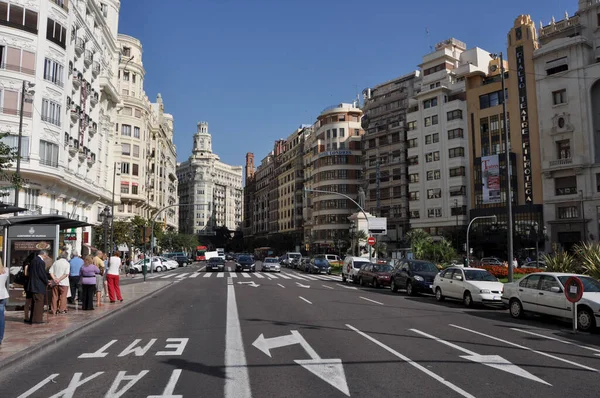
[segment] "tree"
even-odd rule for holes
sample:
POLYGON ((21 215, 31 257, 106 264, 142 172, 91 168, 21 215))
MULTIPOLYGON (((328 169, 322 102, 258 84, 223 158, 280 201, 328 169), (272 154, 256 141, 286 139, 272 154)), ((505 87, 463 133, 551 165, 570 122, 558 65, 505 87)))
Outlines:
POLYGON ((182 251, 189 252, 193 251, 198 244, 198 240, 196 235, 183 234, 171 232, 167 232, 162 235, 158 240, 158 244, 162 250, 171 252, 176 251, 182 251))
POLYGON ((425 252, 427 248, 431 243, 432 239, 430 235, 422 229, 413 229, 406 234, 406 238, 410 245, 415 258, 420 259, 424 259, 425 252))
POLYGON ((357 252, 361 245, 361 242, 365 242, 368 238, 367 234, 364 230, 360 230, 352 229, 348 235, 347 237, 350 245, 350 249, 348 250, 352 251, 353 256, 356 252, 357 252))
POLYGON ((435 241, 431 240, 423 245, 423 259, 437 263, 435 264, 450 262, 456 255, 456 251, 452 246, 452 242, 444 238, 439 239, 441 240, 435 241))
MULTIPOLYGON (((16 149, 13 148, 1 141, 5 137, 9 134, 6 133, 0 133, 0 173, 1 180, 5 181, 9 181, 13 187, 21 188, 22 184, 22 179, 18 177, 15 173, 9 174, 8 175, 7 170, 13 166, 13 162, 16 161, 17 153, 16 149)), ((11 195, 6 191, 0 193, 0 201, 3 197, 11 195)))

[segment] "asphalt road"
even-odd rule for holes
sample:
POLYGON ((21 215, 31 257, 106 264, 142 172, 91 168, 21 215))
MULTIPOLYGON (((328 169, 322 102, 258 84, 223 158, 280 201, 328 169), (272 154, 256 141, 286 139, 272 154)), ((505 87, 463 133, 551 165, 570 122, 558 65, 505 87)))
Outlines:
POLYGON ((228 397, 372 397, 376 396, 445 397, 588 397, 597 396, 600 385, 600 340, 597 335, 568 333, 568 324, 541 318, 513 321, 506 311, 485 307, 466 309, 458 302, 437 303, 432 296, 410 297, 383 289, 365 288, 341 283, 337 276, 309 275, 285 269, 280 274, 203 272, 196 267, 170 271, 177 283, 143 302, 122 311, 43 353, 0 375, 0 397, 228 397))

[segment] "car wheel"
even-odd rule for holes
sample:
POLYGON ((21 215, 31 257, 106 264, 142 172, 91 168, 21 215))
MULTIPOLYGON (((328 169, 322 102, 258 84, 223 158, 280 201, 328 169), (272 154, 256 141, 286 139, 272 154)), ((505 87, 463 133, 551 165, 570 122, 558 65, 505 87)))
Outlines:
POLYGON ((590 310, 586 308, 581 308, 583 309, 578 309, 577 316, 577 325, 579 330, 586 332, 591 330, 595 328, 595 324, 594 315, 590 310))
POLYGON ((472 297, 469 291, 466 291, 464 294, 463 298, 463 302, 466 307, 470 307, 474 304, 473 303, 472 297))
POLYGON ((379 285, 376 278, 373 278, 373 280, 372 284, 374 288, 379 288, 379 285))
POLYGON ((182 265, 183 267, 187 267, 188 263, 187 262, 183 262, 182 265))
POLYGON ((397 292, 398 290, 398 288, 393 279, 392 279, 390 283, 390 288, 392 292, 397 292))
POLYGON ((414 291, 413 286, 411 281, 407 281, 406 288, 407 295, 412 296, 414 295, 414 291))
POLYGON ((443 294, 442 293, 441 289, 439 287, 437 288, 436 289, 435 294, 436 300, 440 302, 443 301, 444 301, 445 298, 443 294))
POLYGON ((523 308, 521 302, 517 299, 511 299, 509 305, 509 311, 512 317, 518 319, 518 318, 522 318, 524 314, 523 308))
POLYGON ((156 272, 161 272, 163 270, 161 266, 157 266, 159 267, 156 267, 156 272))
POLYGON ((346 276, 343 274, 342 275, 342 281, 344 284, 347 280, 346 276))
POLYGON ((359 280, 359 284, 360 286, 364 286, 364 282, 362 277, 360 277, 359 280))

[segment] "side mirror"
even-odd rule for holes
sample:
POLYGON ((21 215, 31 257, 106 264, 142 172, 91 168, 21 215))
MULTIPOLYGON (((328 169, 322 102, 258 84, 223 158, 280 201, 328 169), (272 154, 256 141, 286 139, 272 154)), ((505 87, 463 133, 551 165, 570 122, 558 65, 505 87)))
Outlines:
POLYGON ((560 287, 554 286, 550 288, 550 291, 554 293, 560 293, 561 291, 560 287))

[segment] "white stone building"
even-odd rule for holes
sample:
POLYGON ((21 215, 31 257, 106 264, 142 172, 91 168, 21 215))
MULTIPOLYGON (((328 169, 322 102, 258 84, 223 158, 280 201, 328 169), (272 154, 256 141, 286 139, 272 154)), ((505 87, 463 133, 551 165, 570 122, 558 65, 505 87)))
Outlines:
POLYGON ((547 226, 548 237, 546 251, 551 251, 550 243, 556 243, 567 250, 581 241, 597 241, 600 233, 598 227, 600 208, 600 125, 600 35, 600 1, 580 0, 577 14, 557 22, 553 21, 547 26, 541 27, 539 34, 540 47, 534 54, 537 93, 543 180, 544 220, 547 226))
MULTIPOLYGON (((174 129, 172 116, 164 112, 162 97, 158 94, 156 103, 151 103, 144 90, 145 71, 142 58, 143 50, 140 41, 130 36, 119 34, 118 39, 121 56, 120 60, 117 85, 123 102, 119 105, 117 125, 115 129, 118 135, 116 142, 118 148, 113 165, 116 176, 115 198, 116 208, 115 217, 125 220, 130 219, 136 215, 151 220, 163 207, 178 204, 176 170, 176 150, 173 140, 174 129)), ((178 227, 178 207, 173 207, 159 213, 156 220, 165 223, 167 228, 176 231, 178 227)))
MULTIPOLYGON (((116 106, 121 99, 113 81, 118 62, 117 30, 120 5, 119 0, 27 1, 4 1, 0 2, 0 124, 2 132, 10 134, 3 141, 16 148, 18 140, 21 90, 23 81, 35 84, 32 103, 25 102, 23 113, 21 176, 26 181, 19 193, 18 205, 27 208, 30 214, 53 214, 96 224, 99 210, 110 203, 113 173, 114 125, 116 118, 116 106)), ((81 250, 82 245, 91 243, 89 233, 85 242, 80 227, 74 240, 67 243, 81 250)), ((15 202, 14 190, 5 177, 2 186, 5 193, 4 202, 15 202)))
POLYGON ((204 235, 213 235, 215 228, 226 226, 231 232, 237 230, 241 225, 243 217, 243 189, 242 185, 243 171, 243 166, 232 166, 221 162, 219 156, 212 151, 212 137, 208 130, 208 122, 200 122, 197 126, 197 132, 194 136, 194 141, 192 154, 188 160, 179 164, 177 168, 177 176, 179 183, 179 201, 183 204, 194 204, 194 206, 182 206, 179 210, 179 219, 180 231, 184 233, 204 235))

